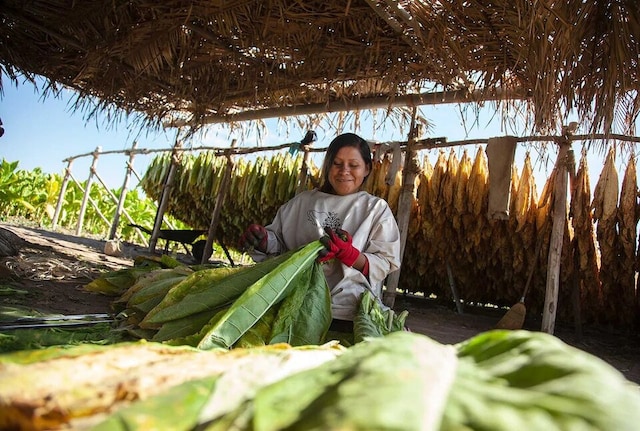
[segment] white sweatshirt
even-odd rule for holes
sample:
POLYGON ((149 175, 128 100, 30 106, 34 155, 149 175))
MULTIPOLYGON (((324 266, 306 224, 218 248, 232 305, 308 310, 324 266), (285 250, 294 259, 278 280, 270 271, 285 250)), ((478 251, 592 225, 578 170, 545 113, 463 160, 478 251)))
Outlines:
POLYGON ((353 320, 359 301, 360 295, 368 288, 381 303, 382 285, 387 275, 400 267, 400 236, 396 221, 386 201, 363 191, 344 196, 329 194, 315 190, 300 193, 280 207, 272 223, 266 226, 268 233, 267 253, 254 252, 252 256, 255 261, 262 261, 269 255, 274 255, 298 248, 323 236, 325 225, 334 229, 340 228, 350 233, 353 238, 353 246, 365 254, 369 262, 369 275, 368 279, 359 271, 343 264, 336 258, 323 264, 325 276, 332 296, 332 317, 336 319, 353 320))

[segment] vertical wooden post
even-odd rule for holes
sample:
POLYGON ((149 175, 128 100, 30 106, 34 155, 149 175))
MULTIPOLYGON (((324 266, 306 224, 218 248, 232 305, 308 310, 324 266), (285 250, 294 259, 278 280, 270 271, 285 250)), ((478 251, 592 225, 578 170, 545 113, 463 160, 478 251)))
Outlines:
MULTIPOLYGON (((572 290, 571 295, 574 314, 574 322, 576 335, 580 342, 582 339, 582 323, 581 316, 580 293, 580 280, 578 268, 579 268, 580 253, 579 253, 577 237, 574 235, 571 245, 574 268, 574 273, 572 279, 572 290)), ((569 177, 569 189, 570 203, 572 206, 576 192, 577 185, 575 157, 573 149, 569 148, 567 155, 567 165, 569 177)))
POLYGON ((128 184, 130 180, 132 169, 134 159, 136 154, 134 150, 137 148, 137 143, 135 140, 132 145, 131 150, 129 153, 129 159, 127 163, 127 167, 122 187, 118 201, 113 221, 109 235, 108 239, 114 239, 116 234, 119 221, 124 205, 125 199, 127 194, 127 190, 128 184))
POLYGON ((446 264, 446 268, 449 281, 450 287, 456 308, 459 314, 464 314, 464 307, 462 301, 461 301, 458 293, 450 263, 447 260, 446 264))
MULTIPOLYGON (((207 262, 211 255, 214 237, 219 221, 220 215, 229 186, 234 166, 234 162, 229 149, 226 153, 227 160, 221 183, 216 197, 209 227, 207 239, 205 245, 204 251, 201 258, 201 264, 207 262)), ((235 147, 237 141, 234 139, 231 144, 231 148, 235 147)))
POLYGON ((154 225, 149 243, 149 252, 154 253, 155 251, 164 215, 168 206, 170 196, 177 167, 180 163, 181 155, 179 150, 182 144, 177 139, 172 151, 170 167, 162 191, 158 208, 154 222, 154 225))
POLYGON ((58 199, 54 213, 52 221, 52 228, 55 232, 64 203, 64 201, 71 173, 71 169, 74 159, 69 159, 67 166, 65 170, 65 174, 62 182, 60 191, 58 199))
POLYGON ((83 222, 86 210, 87 203, 90 197, 90 193, 92 182, 93 176, 96 171, 96 167, 100 152, 101 152, 101 148, 99 145, 93 153, 93 160, 90 168, 90 172, 88 178, 86 182, 84 193, 82 201, 75 234, 79 237, 81 235, 83 226, 83 222))
POLYGON ((306 185, 308 173, 308 163, 310 152, 308 144, 304 144, 303 147, 304 152, 302 164, 297 181, 297 185, 296 194, 300 193, 300 192, 304 191, 306 185))
POLYGON ((552 228, 548 258, 547 279, 541 331, 551 334, 554 334, 555 320, 559 288, 559 279, 562 249, 565 226, 567 219, 567 207, 566 209, 568 181, 567 157, 570 146, 569 140, 565 138, 557 141, 559 148, 558 157, 556 163, 557 172, 554 187, 554 201, 552 211, 552 228))
MULTIPOLYGON (((420 169, 416 159, 415 143, 418 137, 416 122, 417 108, 414 108, 412 121, 405 153, 405 161, 403 169, 403 182, 399 198, 396 217, 400 234, 400 254, 399 258, 402 263, 403 259, 414 194, 415 183, 415 179, 420 169)), ((393 309, 401 268, 389 274, 387 279, 386 290, 383 294, 383 303, 393 309)))

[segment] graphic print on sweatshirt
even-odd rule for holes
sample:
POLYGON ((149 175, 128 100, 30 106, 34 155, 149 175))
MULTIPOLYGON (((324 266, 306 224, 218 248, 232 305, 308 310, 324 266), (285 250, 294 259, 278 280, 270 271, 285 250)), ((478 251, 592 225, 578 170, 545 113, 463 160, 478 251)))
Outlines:
POLYGON ((330 212, 323 212, 319 211, 309 210, 307 213, 307 218, 309 222, 316 226, 323 228, 328 227, 334 230, 338 229, 342 227, 342 222, 337 213, 329 211, 330 212))

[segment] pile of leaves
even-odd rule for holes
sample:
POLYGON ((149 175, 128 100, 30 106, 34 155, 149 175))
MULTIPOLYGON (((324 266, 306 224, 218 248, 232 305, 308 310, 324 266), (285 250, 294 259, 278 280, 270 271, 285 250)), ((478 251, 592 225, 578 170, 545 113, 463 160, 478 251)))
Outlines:
POLYGON ((368 291, 363 295, 352 334, 328 334, 331 317, 330 293, 323 273, 322 264, 317 261, 318 253, 324 246, 317 240, 302 247, 249 266, 230 267, 226 266, 167 264, 160 268, 151 268, 147 265, 107 273, 85 286, 87 290, 118 296, 113 303, 118 313, 116 328, 138 338, 175 345, 187 345, 202 349, 248 347, 280 343, 286 343, 292 346, 319 345, 336 336, 346 345, 361 341, 366 337, 381 336, 394 331, 403 330, 407 311, 397 314, 392 310, 383 308, 378 300, 368 291))
POLYGON ((197 265, 187 265, 169 256, 137 256, 132 267, 105 272, 84 286, 85 290, 113 297, 111 322, 81 325, 86 319, 79 319, 72 328, 56 324, 58 316, 46 315, 31 309, 1 309, 0 324, 31 323, 44 319, 48 324, 27 326, 0 332, 0 353, 82 343, 106 344, 143 339, 174 345, 186 345, 203 349, 249 347, 280 343, 286 343, 293 346, 318 345, 335 338, 346 346, 370 336, 380 336, 404 328, 407 312, 397 314, 381 305, 368 291, 363 296, 353 333, 346 334, 327 331, 331 321, 330 294, 317 255, 323 244, 317 241, 255 265, 232 267, 220 262, 197 265))
POLYGON ((317 255, 322 243, 316 241, 291 252, 248 267, 186 266, 168 257, 138 260, 133 267, 105 273, 84 288, 112 295, 118 316, 109 332, 120 336, 100 345, 95 341, 31 350, 22 350, 0 355, 0 429, 187 430, 280 430, 284 429, 423 430, 633 430, 640 419, 640 391, 609 364, 548 334, 525 331, 488 331, 456 345, 443 345, 425 336, 403 331, 406 314, 383 309, 369 291, 362 296, 350 343, 335 340, 328 333, 331 316, 329 291, 317 255))
POLYGON ((551 335, 526 331, 489 331, 456 345, 442 345, 423 335, 398 330, 382 337, 369 338, 348 348, 335 344, 294 347, 284 344, 247 348, 205 350, 148 342, 122 343, 109 346, 81 346, 63 349, 57 348, 0 355, 0 429, 18 429, 169 430, 252 430, 271 431, 289 429, 320 430, 514 430, 635 430, 640 420, 640 391, 603 360, 567 345, 551 335))

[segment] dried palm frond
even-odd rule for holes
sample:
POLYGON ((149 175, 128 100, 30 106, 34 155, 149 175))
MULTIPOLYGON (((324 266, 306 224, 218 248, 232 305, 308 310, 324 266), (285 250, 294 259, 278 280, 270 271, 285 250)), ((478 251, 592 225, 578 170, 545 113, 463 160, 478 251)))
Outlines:
MULTIPOLYGON (((589 131, 628 133, 640 110, 637 60, 640 56, 640 11, 635 1, 532 2, 528 0, 411 2, 386 2, 363 0, 345 2, 291 1, 186 2, 171 0, 161 2, 43 1, 7 0, 0 12, 0 67, 11 82, 45 77, 44 95, 54 94, 65 86, 79 91, 73 109, 85 109, 89 117, 105 111, 113 121, 121 114, 137 114, 141 125, 160 127, 165 120, 183 120, 193 129, 212 122, 232 125, 239 121, 307 115, 307 125, 332 112, 380 109, 390 115, 399 107, 453 101, 481 106, 496 99, 496 111, 525 113, 533 131, 558 131, 571 108, 578 112, 580 123, 589 131), (432 91, 446 91, 430 98, 417 95, 432 91)), ((406 113, 398 111, 396 119, 407 118, 406 113)))

